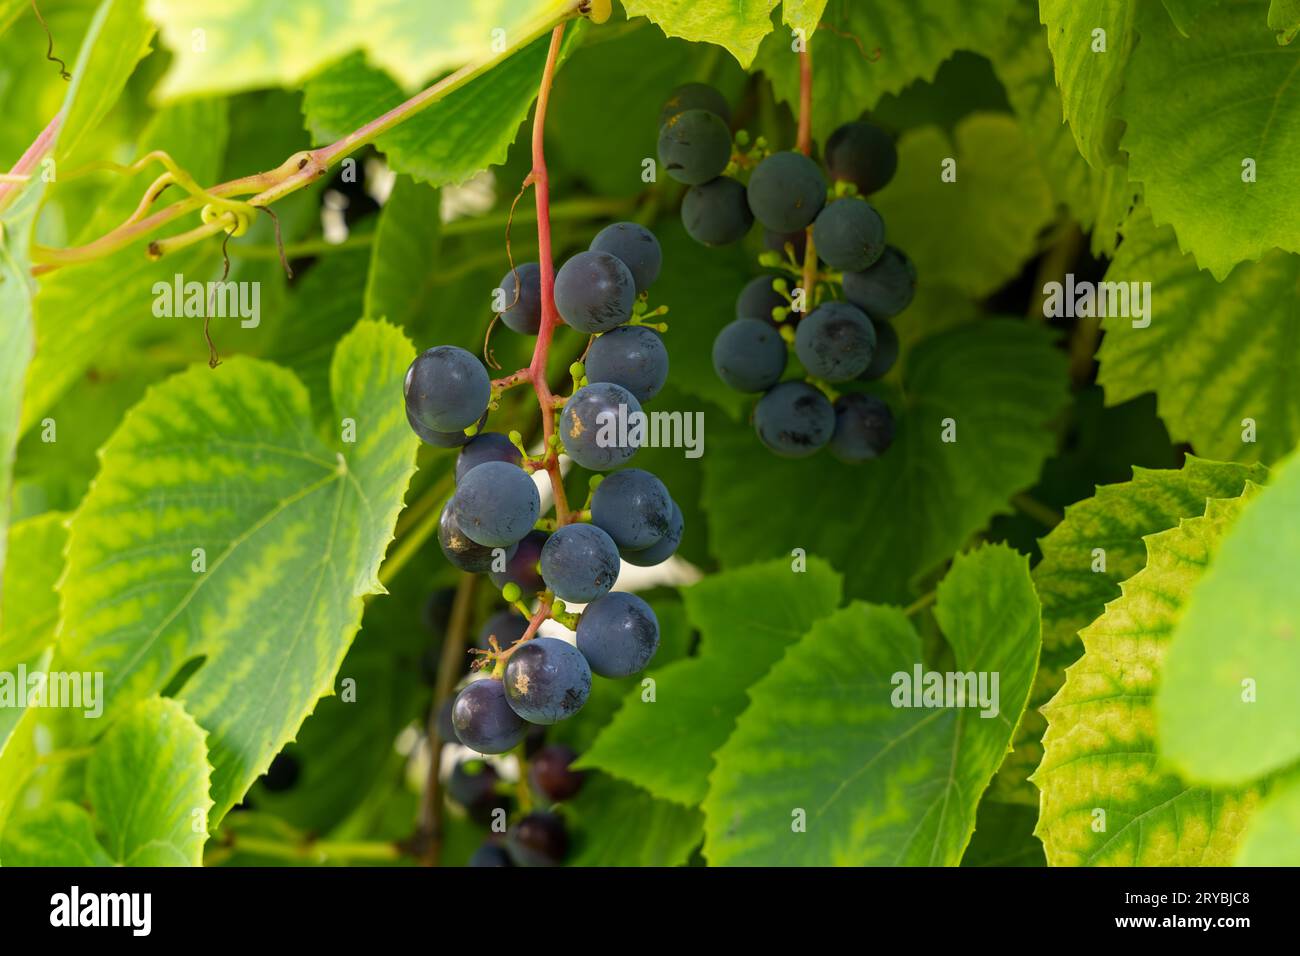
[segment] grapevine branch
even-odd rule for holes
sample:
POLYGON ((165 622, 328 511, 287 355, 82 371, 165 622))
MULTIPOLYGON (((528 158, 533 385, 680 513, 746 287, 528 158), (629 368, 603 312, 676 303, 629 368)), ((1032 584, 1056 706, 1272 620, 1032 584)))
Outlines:
MULTIPOLYGON (((418 93, 401 104, 327 146, 295 153, 274 169, 228 181, 190 195, 143 218, 137 215, 159 198, 153 183, 133 217, 94 241, 81 246, 57 249, 36 245, 32 247, 33 274, 40 274, 68 265, 100 258, 149 236, 165 226, 193 212, 204 212, 202 224, 185 232, 149 242, 148 255, 156 259, 220 233, 247 228, 252 209, 264 207, 322 178, 333 164, 376 139, 461 87, 523 46, 555 27, 557 18, 548 12, 519 27, 520 42, 514 47, 479 57, 418 93)), ((50 149, 60 117, 56 117, 10 173, 18 176, 29 172, 50 149)), ((575 3, 559 17, 560 26, 588 9, 586 1, 575 3)), ((0 184, 0 206, 17 183, 4 182, 0 184)), ((556 50, 553 43, 548 60, 548 69, 552 75, 556 50)))
MULTIPOLYGON (((810 48, 810 40, 804 42, 799 54, 800 62, 800 103, 797 140, 797 149, 806 156, 810 156, 812 147, 812 62, 810 48)), ((802 285, 805 296, 805 315, 816 304, 812 301, 813 291, 817 281, 817 263, 812 224, 805 229, 806 242, 803 266, 802 285)))

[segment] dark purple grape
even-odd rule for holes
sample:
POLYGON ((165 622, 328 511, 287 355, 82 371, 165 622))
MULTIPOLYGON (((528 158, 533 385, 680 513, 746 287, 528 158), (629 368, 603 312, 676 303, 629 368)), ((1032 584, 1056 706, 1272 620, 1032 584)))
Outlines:
POLYGON ((503 571, 490 570, 491 580, 498 589, 503 588, 508 582, 518 585, 525 598, 543 590, 545 586, 540 573, 539 564, 541 551, 550 534, 546 531, 535 530, 530 532, 519 544, 514 554, 507 562, 503 571))
POLYGON ((490 461, 502 461, 519 467, 521 460, 521 454, 506 435, 496 432, 483 432, 469 439, 458 454, 455 469, 455 480, 458 485, 467 473, 477 465, 490 461))
POLYGON ((617 384, 605 382, 594 382, 579 389, 565 404, 561 416, 559 432, 565 452, 578 464, 591 470, 606 471, 625 463, 636 453, 634 425, 642 414, 640 403, 628 390, 617 384))
POLYGON ((455 766, 447 782, 447 794, 455 802, 467 808, 496 797, 496 788, 500 778, 495 769, 484 760, 473 758, 459 761, 455 766))
POLYGON ((565 262, 556 275, 554 289, 555 306, 564 322, 578 331, 590 334, 608 331, 625 323, 631 318, 636 297, 636 284, 632 273, 622 261, 609 253, 591 250, 578 253, 565 262))
POLYGON ((858 393, 850 393, 839 396, 835 403, 835 428, 830 444, 832 454, 839 460, 852 463, 877 458, 889 448, 894 439, 894 419, 888 405, 876 396, 858 393))
POLYGON ((657 332, 644 326, 623 326, 600 336, 590 345, 585 362, 586 376, 590 382, 608 382, 622 386, 643 403, 658 394, 670 372, 668 352, 657 332))
POLYGON ((813 228, 815 246, 818 256, 834 269, 846 271, 860 271, 868 269, 882 256, 885 249, 885 225, 877 210, 863 199, 847 196, 832 202, 818 215, 813 228))
POLYGON ((645 668, 653 657, 659 645, 660 633, 657 618, 650 606, 638 596, 625 592, 612 592, 592 602, 583 610, 576 629, 577 647, 586 658, 593 672, 606 678, 623 678, 639 672, 645 668))
POLYGON ((535 261, 520 264, 504 276, 498 287, 502 294, 501 302, 502 306, 501 319, 512 330, 523 335, 535 335, 539 333, 541 317, 540 266, 535 261))
POLYGON ((544 747, 529 760, 528 769, 529 780, 534 789, 552 802, 559 802, 570 799, 580 791, 586 776, 584 772, 571 769, 571 765, 577 758, 576 752, 571 748, 562 744, 551 744, 544 747))
POLYGON ((730 244, 744 238, 753 223, 753 216, 747 200, 745 186, 733 178, 720 176, 715 179, 688 189, 681 204, 681 218, 686 231, 695 241, 708 246, 721 246, 730 244))
POLYGON ((876 334, 876 347, 870 364, 857 378, 862 381, 872 381, 884 377, 893 367, 897 360, 900 350, 900 344, 897 332, 889 321, 873 319, 872 324, 876 334))
POLYGON ((754 410, 754 424, 760 441, 779 456, 793 458, 807 457, 828 443, 835 427, 835 415, 830 402, 819 390, 803 382, 792 381, 779 384, 760 399, 754 410))
POLYGON ((726 122, 715 113, 700 109, 683 111, 671 117, 661 126, 658 139, 658 158, 664 173, 673 179, 687 185, 699 185, 715 178, 723 173, 731 159, 732 137, 726 122))
POLYGON ((451 564, 461 570, 476 573, 488 572, 499 561, 504 568, 516 552, 518 546, 514 544, 504 547, 490 547, 477 543, 462 531, 449 501, 440 515, 438 534, 439 544, 444 555, 451 564))
POLYGON ((468 862, 469 867, 510 867, 514 865, 505 849, 493 843, 483 843, 471 856, 468 862))
POLYGON ((604 530, 592 524, 578 523, 564 526, 551 535, 543 548, 540 561, 542 577, 551 591, 566 602, 586 603, 608 592, 616 581, 620 566, 619 553, 614 542, 604 530))
POLYGON ((843 272, 843 286, 845 297, 852 303, 863 309, 873 321, 893 317, 907 308, 914 296, 917 278, 915 266, 905 254, 893 246, 887 246, 879 260, 864 272, 843 272))
POLYGON ((684 517, 678 505, 673 502, 673 514, 668 531, 660 541, 644 550, 621 552, 622 560, 639 567, 649 567, 657 565, 673 556, 680 544, 684 531, 684 517))
POLYGON ((787 151, 772 154, 760 161, 751 175, 747 188, 748 201, 754 216, 766 229, 781 233, 787 233, 806 228, 816 218, 826 201, 827 185, 824 175, 813 160, 799 152, 787 151))
POLYGON ((563 819, 557 814, 545 812, 530 813, 512 826, 508 832, 506 842, 507 851, 515 865, 523 867, 559 866, 568 852, 568 835, 563 819))
POLYGON ((409 416, 426 428, 439 432, 452 432, 464 429, 476 423, 486 410, 490 397, 491 383, 484 365, 468 351, 454 346, 439 346, 426 350, 411 363, 404 380, 404 394, 409 416))
POLYGON ((861 195, 868 195, 884 187, 894 176, 898 160, 896 147, 891 137, 883 130, 873 124, 863 121, 842 124, 827 140, 824 160, 834 180, 853 182, 861 195))
POLYGON ((591 519, 593 524, 607 532, 619 549, 642 550, 656 543, 668 532, 671 521, 673 502, 663 482, 653 474, 641 469, 630 468, 611 473, 597 486, 591 500, 591 519))
POLYGON ((531 723, 549 725, 572 716, 585 704, 591 690, 591 671, 584 656, 571 644, 552 637, 536 637, 517 648, 508 659, 504 677, 505 695, 509 705, 519 717, 531 723))
POLYGON ((513 748, 523 739, 528 724, 512 709, 507 700, 503 681, 485 678, 470 683, 456 697, 452 713, 452 720, 457 737, 465 746, 480 753, 489 754, 503 753, 513 748))
POLYGON ((771 323, 754 318, 740 318, 730 323, 719 332, 712 349, 713 366, 720 379, 735 390, 748 393, 764 391, 777 383, 784 372, 787 362, 787 348, 784 340, 771 323))
POLYGON ((540 514, 540 496, 534 480, 517 465, 494 459, 475 466, 460 481, 451 502, 457 526, 476 543, 491 547, 506 547, 516 544, 532 530, 540 514))
MULTIPOLYGON (((422 441, 434 447, 443 448, 461 447, 471 440, 471 436, 463 430, 443 432, 428 428, 415 419, 408 406, 406 413, 409 425, 422 441)), ((488 412, 485 410, 477 423, 476 428, 481 429, 487 418, 488 412)))
POLYGON ((762 275, 750 280, 742 289, 736 300, 736 318, 762 319, 774 325, 773 310, 780 308, 789 308, 791 302, 773 288, 772 283, 776 276, 762 275))
POLYGON ((605 252, 616 257, 625 264, 633 276, 637 294, 644 292, 658 277, 662 263, 662 252, 658 240, 650 230, 635 222, 618 222, 604 228, 595 237, 589 247, 591 251, 605 252))
POLYGON ((872 323, 860 309, 845 302, 831 301, 819 306, 800 322, 796 328, 795 345, 796 354, 810 375, 831 382, 847 381, 858 376, 870 365, 876 346, 876 335, 872 323))

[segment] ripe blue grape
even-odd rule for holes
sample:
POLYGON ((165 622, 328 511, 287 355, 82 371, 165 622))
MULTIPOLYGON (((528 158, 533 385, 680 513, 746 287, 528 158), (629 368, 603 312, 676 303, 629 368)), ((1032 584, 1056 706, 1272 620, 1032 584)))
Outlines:
POLYGON ((517 647, 508 660, 503 681, 508 703, 518 716, 534 724, 552 724, 576 714, 586 702, 591 689, 591 670, 585 658, 572 644, 550 637, 537 637, 517 647))
POLYGON ((701 109, 690 109, 672 116, 661 126, 658 139, 658 158, 663 171, 674 180, 689 185, 698 185, 713 179, 723 172, 731 159, 732 139, 727 123, 715 113, 701 109))
POLYGON ((898 159, 895 144, 888 134, 874 124, 860 121, 844 124, 832 133, 826 144, 824 158, 833 180, 853 182, 861 195, 868 195, 884 187, 894 177, 898 159))
POLYGON ((660 635, 658 621, 651 607, 636 595, 624 592, 612 592, 590 603, 581 614, 576 629, 577 647, 586 658, 593 672, 606 678, 622 678, 639 672, 645 668, 657 651, 660 635))
POLYGON ((843 286, 845 297, 851 302, 864 310, 873 320, 893 317, 908 307, 914 297, 917 275, 913 263, 902 251, 892 246, 887 246, 877 262, 863 272, 846 271, 843 275, 843 286))
POLYGON ((672 516, 673 502, 663 482, 650 472, 639 469, 630 468, 607 475, 593 493, 591 504, 592 523, 610 535, 618 549, 639 550, 649 547, 658 541, 668 532, 672 516))
POLYGON ((438 530, 438 539, 443 554, 451 564, 461 570, 476 573, 489 572, 499 555, 507 565, 516 552, 517 544, 504 547, 489 547, 476 542, 463 532, 456 519, 450 500, 441 513, 438 530))
POLYGON ((648 401, 658 393, 667 379, 669 371, 669 355, 658 333, 644 326, 624 326, 603 334, 592 343, 585 361, 586 376, 590 382, 610 382, 624 387, 641 402, 648 401))
POLYGON ((491 461, 507 462, 518 467, 521 460, 521 455, 518 449, 506 435, 496 432, 484 432, 476 435, 465 443, 458 456, 455 467, 455 479, 458 485, 467 473, 478 465, 491 461))
POLYGON ((888 449, 894 439, 894 419, 888 405, 876 396, 858 393, 847 393, 836 399, 835 406, 835 426, 830 445, 832 454, 841 461, 856 462, 876 458, 888 449))
POLYGON ((830 440, 835 426, 835 414, 829 401, 821 391, 803 382, 792 381, 779 384, 760 399, 754 410, 754 423, 760 441, 780 457, 801 458, 813 454, 830 440))
POLYGON ((540 513, 540 497, 534 480, 518 466, 504 461, 489 461, 475 467, 466 474, 458 486, 451 503, 457 526, 470 538, 482 546, 501 547, 516 544, 532 530, 540 513))
POLYGON ((472 426, 485 413, 490 397, 491 383, 483 364, 468 351, 454 346, 436 346, 417 356, 408 369, 404 383, 404 395, 409 416, 426 428, 441 432, 452 432, 472 426))
MULTIPOLYGON (((409 425, 421 440, 432 446, 440 448, 450 448, 463 446, 471 440, 471 436, 466 434, 465 430, 442 432, 429 428, 416 420, 408 406, 406 412, 409 425)), ((481 428, 488 418, 486 409, 479 420, 476 427, 481 428)))
POLYGON ((878 212, 865 200, 854 197, 846 197, 835 201, 826 206, 817 217, 813 227, 813 236, 817 253, 832 268, 844 271, 863 271, 873 265, 883 254, 885 247, 885 225, 878 212))
POLYGON ((586 603, 608 592, 617 579, 620 563, 618 550, 614 542, 604 530, 591 524, 579 523, 564 526, 552 534, 543 548, 540 561, 541 574, 549 589, 565 602, 586 603))
POLYGON ((736 318, 760 319, 774 324, 773 310, 779 308, 789 308, 791 302, 774 289, 772 283, 776 277, 769 275, 762 275, 750 280, 742 289, 736 301, 736 318))
POLYGON ((489 638, 495 638, 500 649, 504 650, 515 644, 525 633, 528 623, 516 609, 504 608, 491 616, 483 625, 477 639, 477 646, 485 650, 490 648, 489 638))
POLYGON ((506 848, 514 865, 521 867, 549 867, 561 865, 568 851, 568 835, 563 819, 557 813, 535 812, 529 814, 510 827, 507 835, 506 848))
POLYGON ((783 234, 806 228, 812 222, 825 203, 828 184, 820 169, 813 160, 799 152, 786 151, 773 153, 758 163, 751 176, 748 185, 748 201, 755 218, 767 229, 783 234))
POLYGON ((691 109, 703 109, 716 114, 726 123, 730 123, 731 114, 729 104, 721 92, 707 84, 699 83, 687 83, 677 87, 671 92, 660 113, 659 120, 660 127, 674 116, 691 109))
POLYGON ((506 274, 498 285, 502 293, 503 310, 500 314, 503 322, 516 333, 535 336, 539 331, 541 319, 540 265, 536 262, 525 262, 517 265, 516 269, 506 274), (520 280, 516 283, 516 271, 520 280))
POLYGON ((621 553, 622 559, 630 564, 641 567, 651 567, 659 564, 673 556, 680 544, 684 531, 684 517, 675 500, 673 506, 673 514, 670 520, 668 532, 657 542, 646 549, 635 551, 628 550, 621 553))
POLYGON ((629 460, 637 450, 631 430, 633 422, 641 417, 641 407, 634 395, 620 385, 606 382, 596 382, 580 388, 565 404, 562 412, 559 432, 566 453, 582 467, 599 471, 609 470, 629 460))
POLYGON ((468 862, 468 866, 477 868, 496 867, 512 867, 513 864, 506 850, 492 843, 484 843, 475 850, 468 862))
POLYGON ((899 355, 900 344, 897 332, 891 323, 883 320, 873 320, 872 324, 876 334, 876 347, 870 364, 857 378, 862 381, 872 381, 882 378, 892 369, 899 355))
POLYGON ((467 747, 479 753, 490 754, 504 753, 517 745, 523 739, 528 725, 514 710, 507 701, 506 690, 502 681, 486 678, 469 683, 457 696, 452 709, 452 722, 458 739, 467 747))
POLYGON ((801 321, 796 329, 795 342, 796 354, 810 375, 832 382, 846 381, 859 375, 870 365, 876 346, 876 335, 872 323, 860 309, 845 302, 831 301, 820 305, 801 321))
POLYGON ((529 532, 519 543, 515 552, 506 563, 503 571, 492 570, 489 575, 497 589, 503 588, 508 583, 515 583, 526 598, 544 589, 544 585, 538 565, 542 548, 549 536, 547 532, 539 530, 529 532))
POLYGON ((685 194, 681 208, 681 218, 687 232, 695 241, 708 246, 722 246, 741 240, 753 224, 753 216, 747 200, 745 186, 733 178, 720 176, 701 185, 692 186, 685 194))
POLYGON ((447 795, 456 803, 464 807, 469 808, 493 799, 496 795, 496 786, 500 778, 495 769, 479 757, 457 761, 447 782, 447 795))
POLYGON ((755 392, 764 391, 779 382, 787 363, 787 347, 779 332, 769 323, 753 318, 739 318, 724 327, 715 340, 712 352, 713 366, 720 379, 732 388, 742 392, 755 392))
POLYGON ((658 276, 662 265, 662 252, 659 242, 652 232, 639 224, 632 222, 618 222, 604 228, 595 237, 589 247, 591 251, 605 252, 616 257, 625 264, 633 276, 636 292, 640 294, 650 287, 658 276))
POLYGON ((551 744, 542 748, 528 761, 528 778, 534 789, 551 801, 558 802, 572 798, 580 791, 586 776, 585 772, 571 769, 571 765, 578 757, 572 748, 562 744, 551 744))
POLYGON ((555 305, 562 319, 571 327, 587 334, 608 331, 627 322, 631 317, 636 295, 635 281, 631 272, 621 260, 609 253, 589 250, 575 255, 565 262, 556 275, 554 289, 555 305))

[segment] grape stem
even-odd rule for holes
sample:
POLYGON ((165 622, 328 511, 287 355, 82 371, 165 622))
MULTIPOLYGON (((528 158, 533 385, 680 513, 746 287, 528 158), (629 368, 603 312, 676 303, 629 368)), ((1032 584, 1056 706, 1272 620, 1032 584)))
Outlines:
POLYGON ((550 344, 559 319, 554 299, 554 268, 550 216, 549 180, 544 150, 545 119, 559 51, 566 24, 562 22, 552 30, 551 42, 537 97, 532 134, 532 168, 527 179, 534 187, 537 218, 541 311, 541 318, 537 341, 527 372, 535 391, 542 416, 543 430, 543 451, 554 498, 557 527, 562 527, 571 520, 554 440, 555 432, 555 399, 546 380, 546 369, 550 344))
POLYGON ((3 209, 12 198, 9 194, 17 195, 22 186, 26 184, 44 157, 52 148, 62 123, 63 114, 59 111, 14 165, 5 179, 0 182, 0 209, 3 209))
MULTIPOLYGON (((799 53, 800 69, 800 106, 798 123, 797 148, 806 156, 810 156, 812 149, 812 61, 810 49, 811 39, 807 37, 799 53)), ((817 281, 817 261, 812 224, 806 228, 806 244, 803 263, 802 284, 805 294, 805 315, 815 307, 814 291, 817 281)))

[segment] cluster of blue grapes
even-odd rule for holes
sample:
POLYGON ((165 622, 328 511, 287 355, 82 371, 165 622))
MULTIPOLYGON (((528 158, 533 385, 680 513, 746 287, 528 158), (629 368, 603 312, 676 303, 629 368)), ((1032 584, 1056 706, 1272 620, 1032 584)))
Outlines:
MULTIPOLYGON (((577 713, 589 696, 592 673, 616 679, 638 673, 649 663, 659 644, 659 625, 649 604, 631 593, 611 592, 623 560, 643 567, 658 564, 675 553, 684 531, 682 512, 657 476, 630 467, 592 478, 589 501, 569 524, 541 520, 541 499, 532 473, 552 467, 561 448, 579 465, 601 473, 625 464, 637 450, 628 429, 606 428, 610 420, 641 413, 640 402, 652 398, 667 380, 668 356, 656 330, 646 324, 646 290, 660 272, 662 253, 655 235, 638 224, 623 221, 600 231, 588 250, 574 255, 555 273, 555 308, 564 323, 593 337, 585 362, 571 366, 575 387, 559 414, 558 439, 537 457, 527 455, 519 435, 482 430, 500 391, 476 356, 455 346, 437 346, 418 355, 405 375, 404 391, 408 421, 422 440, 439 447, 461 447, 455 468, 456 489, 439 516, 438 539, 446 559, 464 571, 489 574, 509 605, 504 622, 499 619, 482 664, 491 666, 491 677, 469 681, 455 698, 450 717, 457 740, 481 754, 500 754, 520 744, 531 725, 550 725, 577 713), (525 598, 534 598, 554 617, 576 625, 576 645, 551 637, 524 637, 531 612, 525 598), (575 620, 565 604, 586 604, 575 620)), ((500 283, 501 319, 515 333, 537 336, 543 323, 539 265, 529 262, 511 270, 500 283)))
POLYGON ((797 312, 785 278, 769 275, 759 276, 744 287, 736 303, 736 319, 719 332, 711 354, 716 372, 727 385, 744 393, 762 393, 752 417, 760 441, 780 457, 803 458, 826 446, 841 461, 856 462, 879 457, 894 440, 894 416, 885 400, 860 392, 837 394, 831 385, 883 378, 899 356, 899 337, 889 321, 911 304, 917 273, 906 253, 886 243, 884 219, 864 197, 884 187, 897 170, 897 151, 886 132, 868 122, 850 122, 838 128, 827 141, 824 158, 831 182, 814 160, 796 150, 768 153, 760 140, 749 154, 735 156, 732 149, 749 142, 741 133, 733 144, 728 103, 716 89, 700 83, 677 87, 660 113, 659 162, 668 176, 689 186, 680 209, 687 234, 708 247, 729 244, 744 238, 757 219, 765 231, 766 261, 797 275, 805 255, 809 228, 817 258, 832 271, 821 279, 842 289, 844 300, 816 301, 823 282, 813 282, 797 312), (809 380, 783 381, 791 345, 809 380), (747 185, 732 175, 753 164, 747 185))

